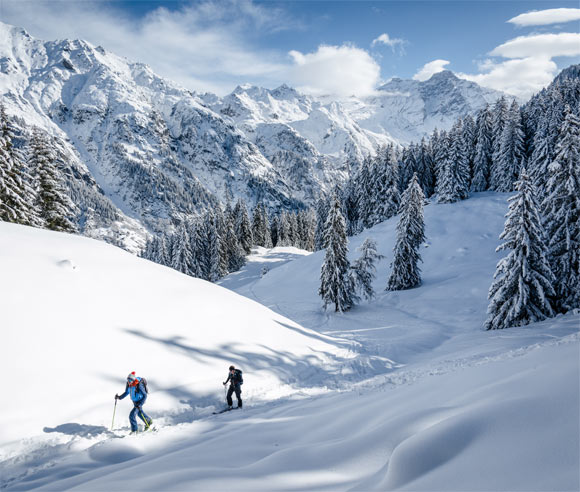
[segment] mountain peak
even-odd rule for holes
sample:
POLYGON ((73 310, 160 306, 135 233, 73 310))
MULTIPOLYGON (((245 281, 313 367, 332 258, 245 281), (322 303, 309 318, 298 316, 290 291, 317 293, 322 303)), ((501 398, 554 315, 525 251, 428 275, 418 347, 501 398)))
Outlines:
POLYGON ((450 80, 459 80, 459 79, 452 71, 448 70, 442 70, 444 71, 437 72, 432 75, 427 81, 450 80))

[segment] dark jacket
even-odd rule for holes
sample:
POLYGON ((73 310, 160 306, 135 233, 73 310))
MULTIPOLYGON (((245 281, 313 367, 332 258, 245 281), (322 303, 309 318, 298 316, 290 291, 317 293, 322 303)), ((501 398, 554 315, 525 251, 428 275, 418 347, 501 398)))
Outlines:
POLYGON ((236 368, 233 375, 230 373, 228 373, 228 377, 225 382, 226 385, 228 381, 234 386, 238 385, 243 384, 242 374, 241 370, 237 369, 236 368))

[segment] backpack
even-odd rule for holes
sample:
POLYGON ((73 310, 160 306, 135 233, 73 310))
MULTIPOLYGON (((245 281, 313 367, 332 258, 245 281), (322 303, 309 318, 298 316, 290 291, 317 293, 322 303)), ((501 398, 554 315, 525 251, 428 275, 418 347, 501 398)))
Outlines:
POLYGON ((241 385, 243 382, 242 372, 240 369, 236 369, 234 373, 234 378, 237 383, 241 385))
POLYGON ((143 383, 143 386, 145 390, 146 395, 147 394, 149 393, 148 388, 148 384, 146 378, 142 377, 140 377, 140 382, 143 383))

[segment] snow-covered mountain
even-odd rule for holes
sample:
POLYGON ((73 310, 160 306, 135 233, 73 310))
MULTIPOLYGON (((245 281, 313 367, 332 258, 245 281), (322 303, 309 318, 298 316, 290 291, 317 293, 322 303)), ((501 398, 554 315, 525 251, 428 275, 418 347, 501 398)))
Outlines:
POLYGON ((434 74, 431 78, 425 81, 407 80, 395 78, 379 88, 376 95, 360 100, 352 98, 347 106, 348 113, 364 130, 380 134, 386 133, 402 144, 407 144, 412 141, 417 142, 424 136, 431 133, 435 129, 448 129, 461 117, 472 115, 487 104, 492 103, 502 96, 500 92, 482 87, 473 82, 459 78, 450 71, 445 70, 434 74))
POLYGON ((382 87, 375 97, 340 101, 304 95, 285 85, 273 90, 244 86, 223 98, 208 94, 200 96, 156 75, 148 66, 125 59, 82 40, 42 41, 33 38, 22 29, 0 23, 0 95, 8 113, 24 133, 34 124, 51 134, 79 210, 79 228, 83 234, 107 239, 137 251, 148 231, 160 231, 230 196, 245 198, 251 205, 261 200, 269 209, 309 206, 320 193, 345 180, 356 166, 380 144, 417 140, 436 126, 446 128, 458 117, 473 112, 500 95, 447 73, 436 74, 427 82, 394 80, 382 87))

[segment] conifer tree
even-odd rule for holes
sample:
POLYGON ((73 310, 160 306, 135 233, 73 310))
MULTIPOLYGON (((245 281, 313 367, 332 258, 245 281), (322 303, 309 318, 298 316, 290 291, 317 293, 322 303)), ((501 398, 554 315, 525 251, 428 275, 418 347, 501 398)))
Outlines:
POLYGON ((489 186, 490 173, 492 162, 492 120, 489 106, 487 106, 479 112, 476 123, 476 141, 473 168, 473 178, 470 186, 471 191, 479 192, 487 190, 489 186))
POLYGON ((435 177, 433 164, 433 160, 430 149, 423 137, 418 148, 418 153, 416 161, 417 169, 417 174, 419 179, 419 183, 421 186, 426 197, 430 197, 434 193, 435 185, 435 177))
POLYGON ((419 247, 425 240, 425 228, 423 214, 423 206, 425 198, 416 175, 412 179, 407 189, 403 194, 401 204, 400 217, 397 227, 397 235, 393 260, 391 264, 392 271, 387 284, 386 290, 391 291, 408 289, 420 285, 421 281, 420 270, 418 263, 421 259, 419 252, 419 247))
POLYGON ((14 151, 13 136, 4 106, 0 103, 0 220, 31 225, 40 225, 34 205, 34 196, 32 187, 26 179, 27 175, 24 168, 24 164, 17 156, 14 151))
POLYGON ((223 243, 227 252, 227 268, 228 272, 234 272, 243 267, 246 261, 244 252, 241 246, 235 231, 233 217, 224 214, 224 230, 223 243))
POLYGON ((490 172, 493 173, 494 168, 498 165, 500 158, 500 146, 501 136, 503 132, 508 113, 508 106, 506 98, 503 96, 498 99, 494 105, 492 115, 492 159, 492 163, 490 172))
POLYGON ((236 204, 233 212, 235 217, 235 230, 239 240, 240 244, 246 255, 250 255, 252 244, 253 244, 252 231, 247 208, 245 201, 240 198, 236 204))
POLYGON ((258 203, 254 209, 253 213, 252 222, 252 232, 253 242, 255 246, 267 247, 268 239, 270 234, 269 229, 269 225, 266 224, 267 219, 264 207, 261 203, 258 203))
POLYGON ((182 224, 173 236, 172 245, 172 249, 171 267, 176 270, 187 275, 191 275, 193 258, 192 257, 192 253, 190 249, 190 240, 186 228, 182 224))
POLYGON ((505 241, 496 251, 510 250, 509 254, 498 263, 489 294, 488 318, 485 324, 486 330, 492 330, 525 325, 529 323, 542 320, 553 315, 549 297, 554 295, 553 285, 554 277, 546 257, 547 249, 535 197, 536 192, 525 170, 523 168, 519 179, 516 183, 517 194, 508 199, 509 209, 503 233, 499 237, 505 241))
POLYGON ((321 195, 317 201, 316 206, 316 220, 315 243, 315 251, 318 251, 324 248, 324 231, 329 209, 330 207, 328 199, 325 195, 321 195))
POLYGON ((447 144, 448 150, 441 154, 443 160, 440 164, 440 169, 437 186, 437 203, 454 203, 467 197, 467 187, 461 169, 460 145, 454 137, 457 133, 451 132, 442 136, 441 140, 441 145, 447 144))
POLYGON ((46 138, 39 129, 35 129, 30 143, 30 165, 38 181, 38 202, 39 214, 44 227, 52 230, 68 232, 75 232, 76 229, 69 217, 73 214, 74 205, 64 190, 56 164, 54 154, 46 138))
POLYGON ((325 258, 321 271, 319 294, 323 300, 325 309, 330 304, 334 304, 336 313, 348 311, 354 304, 354 291, 351 277, 349 273, 350 265, 348 258, 348 240, 346 234, 346 224, 341 209, 340 201, 335 192, 332 198, 331 205, 325 227, 325 243, 326 251, 325 258))
POLYGON ((508 112, 499 141, 499 148, 495 154, 494 163, 491 176, 491 186, 493 190, 501 192, 508 192, 513 191, 514 184, 518 177, 521 163, 525 157, 524 136, 519 107, 514 100, 508 112))
POLYGON ((580 292, 578 288, 580 284, 580 119, 568 106, 565 110, 565 116, 555 150, 555 157, 549 167, 550 177, 546 186, 547 190, 543 204, 543 216, 548 238, 549 260, 556 279, 555 289, 557 298, 555 308, 560 312, 565 312, 571 309, 580 307, 580 292))
POLYGON ((356 250, 360 252, 360 256, 352 263, 352 275, 355 288, 365 299, 370 300, 374 298, 375 294, 372 283, 376 276, 376 262, 385 257, 377 253, 377 246, 375 241, 370 238, 366 238, 362 245, 356 250))

